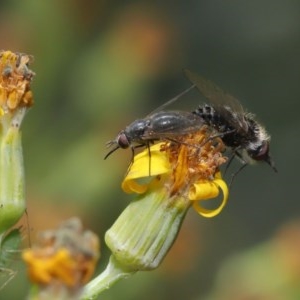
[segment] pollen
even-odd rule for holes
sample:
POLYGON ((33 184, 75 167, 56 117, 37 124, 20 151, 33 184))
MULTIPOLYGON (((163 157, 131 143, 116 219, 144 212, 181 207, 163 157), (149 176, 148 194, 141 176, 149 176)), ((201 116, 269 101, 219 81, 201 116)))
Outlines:
POLYGON ((0 116, 8 112, 13 112, 19 107, 29 107, 33 105, 33 98, 30 86, 33 76, 36 74, 27 67, 32 60, 32 56, 21 53, 14 53, 10 51, 5 51, 1 50, 0 53, 0 116))
POLYGON ((173 195, 179 192, 182 193, 182 189, 186 188, 189 189, 189 184, 198 181, 205 181, 213 180, 216 173, 221 165, 227 162, 227 157, 223 156, 223 152, 225 151, 225 146, 220 138, 211 136, 211 132, 205 125, 198 132, 191 134, 185 135, 179 138, 174 142, 162 145, 162 151, 166 151, 168 154, 172 168, 172 177, 170 189, 170 194, 173 195))

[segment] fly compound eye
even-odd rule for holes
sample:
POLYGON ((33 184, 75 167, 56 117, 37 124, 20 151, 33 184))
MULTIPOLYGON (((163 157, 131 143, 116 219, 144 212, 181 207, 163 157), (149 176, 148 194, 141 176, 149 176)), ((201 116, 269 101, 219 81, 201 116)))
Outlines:
POLYGON ((120 148, 125 149, 129 147, 130 143, 125 133, 123 132, 121 132, 118 137, 117 141, 117 145, 118 144, 120 148))
POLYGON ((268 142, 264 142, 261 146, 256 149, 252 154, 252 158, 256 160, 266 160, 266 159, 269 155, 268 156, 269 150, 269 144, 268 142))

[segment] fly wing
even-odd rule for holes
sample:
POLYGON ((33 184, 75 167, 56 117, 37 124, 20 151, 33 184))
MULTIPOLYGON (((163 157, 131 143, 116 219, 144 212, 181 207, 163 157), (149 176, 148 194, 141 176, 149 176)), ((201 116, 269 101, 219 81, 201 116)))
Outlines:
POLYGON ((198 131, 204 124, 204 122, 202 118, 190 112, 182 111, 161 111, 152 115, 149 119, 149 125, 146 129, 143 135, 143 139, 146 140, 155 139, 174 138, 174 137, 198 131))
POLYGON ((186 94, 195 87, 195 84, 193 84, 193 85, 186 89, 182 92, 166 102, 161 105, 148 114, 147 116, 150 116, 158 112, 163 110, 164 109, 168 106, 175 102, 179 99, 186 94))
POLYGON ((248 125, 245 119, 245 112, 242 106, 238 100, 230 94, 226 93, 219 87, 211 81, 199 76, 187 69, 185 69, 184 72, 186 76, 198 89, 202 93, 204 97, 208 99, 211 103, 216 112, 224 117, 234 128, 238 128, 243 131, 248 132, 248 125))

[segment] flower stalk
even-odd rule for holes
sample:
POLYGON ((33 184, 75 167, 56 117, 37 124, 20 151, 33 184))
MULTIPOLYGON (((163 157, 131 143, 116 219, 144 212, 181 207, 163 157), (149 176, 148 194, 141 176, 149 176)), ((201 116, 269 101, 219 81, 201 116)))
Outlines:
POLYGON ((0 212, 0 234, 4 233, 4 232, 15 224, 23 214, 26 206, 25 200, 24 181, 24 172, 22 150, 21 139, 21 135, 18 129, 19 128, 11 127, 4 134, 0 132, 0 141, 1 145, 0 152, 0 201, 1 205, 0 212))
POLYGON ((127 270, 126 267, 118 262, 113 255, 109 258, 109 262, 105 270, 99 275, 89 283, 85 287, 83 293, 80 299, 84 300, 88 300, 97 299, 99 294, 108 289, 121 279, 125 279, 129 277, 135 273, 135 272, 131 270, 127 270))

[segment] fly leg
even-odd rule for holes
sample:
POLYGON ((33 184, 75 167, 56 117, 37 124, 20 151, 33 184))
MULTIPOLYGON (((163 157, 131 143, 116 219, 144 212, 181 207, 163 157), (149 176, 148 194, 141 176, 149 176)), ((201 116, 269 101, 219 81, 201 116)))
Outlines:
POLYGON ((176 140, 177 139, 167 138, 166 139, 166 140, 177 144, 181 144, 186 146, 189 147, 193 147, 197 149, 200 149, 202 145, 198 146, 198 145, 191 144, 176 140))
POLYGON ((234 157, 239 157, 237 158, 241 161, 242 165, 236 172, 231 175, 231 178, 229 186, 230 188, 231 186, 233 182, 233 181, 237 175, 238 174, 245 168, 248 164, 243 158, 241 154, 239 153, 237 149, 235 149, 233 153, 233 155, 230 162, 232 161, 234 157))
POLYGON ((146 144, 141 144, 133 146, 130 147, 132 155, 131 158, 131 160, 128 166, 127 171, 125 174, 125 178, 127 176, 130 170, 132 165, 133 165, 134 161, 135 151, 136 148, 145 147, 145 146, 149 147, 149 145, 148 144, 144 145, 146 144))
POLYGON ((230 134, 236 131, 237 130, 233 129, 222 133, 218 133, 211 136, 205 140, 204 141, 201 145, 202 146, 206 144, 208 142, 212 140, 217 138, 221 138, 222 139, 225 135, 230 134))

